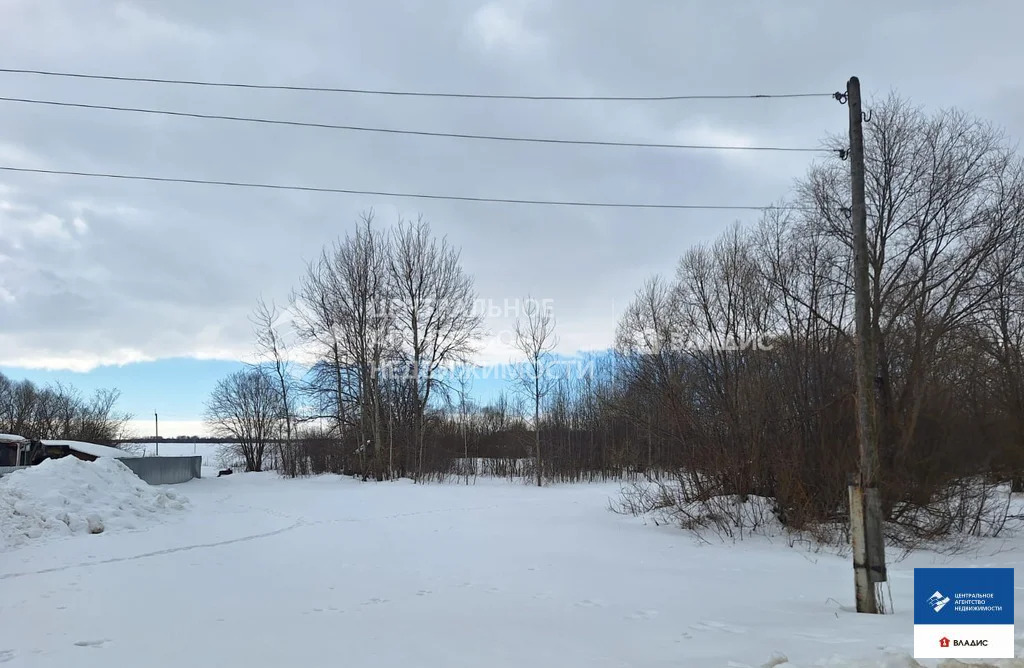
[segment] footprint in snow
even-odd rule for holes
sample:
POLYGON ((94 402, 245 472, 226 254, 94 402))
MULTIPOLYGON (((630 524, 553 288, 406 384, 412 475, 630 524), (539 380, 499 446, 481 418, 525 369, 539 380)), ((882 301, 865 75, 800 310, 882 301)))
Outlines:
POLYGON ((628 619, 639 620, 648 620, 653 619, 657 617, 659 613, 655 610, 638 610, 627 616, 628 619))
POLYGON ((8 662, 13 660, 15 658, 15 654, 14 650, 0 650, 0 663, 8 662))
POLYGON ((423 589, 418 591, 417 592, 417 596, 424 596, 432 594, 432 590, 423 589))
POLYGON ((388 599, 376 598, 372 598, 362 604, 363 605, 370 605, 381 604, 389 602, 388 599))
POLYGON ((736 634, 743 634, 747 633, 747 629, 740 627, 714 621, 705 621, 692 626, 689 628, 700 631, 718 631, 736 634))
POLYGON ((108 639, 99 639, 97 640, 86 640, 78 641, 74 643, 75 646, 84 647, 94 647, 98 648, 111 641, 108 639))
POLYGON ((603 603, 595 601, 588 599, 580 601, 575 604, 577 607, 596 608, 600 608, 605 607, 603 603))

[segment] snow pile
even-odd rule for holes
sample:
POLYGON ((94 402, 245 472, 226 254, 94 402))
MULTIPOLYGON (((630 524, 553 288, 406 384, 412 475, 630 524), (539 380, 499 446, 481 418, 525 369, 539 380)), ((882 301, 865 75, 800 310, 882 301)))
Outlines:
POLYGON ((46 460, 37 466, 14 472, 0 479, 0 550, 39 538, 101 533, 105 531, 136 529, 160 521, 162 515, 183 510, 188 506, 188 499, 173 491, 148 485, 117 459, 103 458, 88 463, 71 456, 53 460, 46 460))

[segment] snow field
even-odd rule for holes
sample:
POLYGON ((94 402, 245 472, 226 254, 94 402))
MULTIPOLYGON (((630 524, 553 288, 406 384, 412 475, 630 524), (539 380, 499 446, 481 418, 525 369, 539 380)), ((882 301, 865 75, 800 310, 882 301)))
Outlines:
MULTIPOLYGON (((223 445, 214 443, 173 443, 159 443, 159 456, 202 456, 204 466, 216 468, 222 466, 220 451, 223 445)), ((124 444, 129 448, 142 456, 156 456, 157 444, 142 442, 124 444)))
MULTIPOLYGON (((1013 566, 1019 561, 1020 538, 981 543, 975 552, 951 558, 923 552, 890 566, 896 614, 881 617, 852 613, 852 569, 848 559, 758 537, 735 543, 701 544, 684 532, 607 511, 619 488, 613 484, 536 487, 482 479, 475 485, 415 485, 408 482, 362 483, 335 475, 288 481, 271 474, 238 474, 229 477, 197 480, 175 487, 191 498, 191 510, 172 523, 155 523, 145 531, 85 535, 64 541, 38 541, 0 555, 0 661, 32 668, 230 666, 256 668, 288 666, 461 667, 641 668, 682 667, 709 668, 811 667, 914 668, 941 664, 911 660, 913 566, 1013 566)), ((1020 659, 991 665, 1023 666, 1020 659)))

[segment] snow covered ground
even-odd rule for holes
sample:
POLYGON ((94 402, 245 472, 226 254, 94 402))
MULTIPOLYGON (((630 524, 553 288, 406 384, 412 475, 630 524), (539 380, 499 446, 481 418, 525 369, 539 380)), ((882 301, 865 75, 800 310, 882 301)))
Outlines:
POLYGON ((155 443, 136 442, 138 443, 126 443, 125 447, 141 456, 156 456, 159 448, 159 456, 203 456, 203 466, 222 467, 222 459, 220 455, 223 444, 213 443, 181 443, 177 442, 169 443, 160 443, 158 449, 155 443))
MULTIPOLYGON (((912 566, 1014 566, 1021 560, 1022 539, 986 543, 977 553, 950 558, 924 553, 892 566, 891 583, 897 614, 885 617, 852 614, 852 573, 849 560, 761 539, 702 546, 681 530, 655 526, 607 511, 617 485, 529 486, 482 480, 474 486, 364 483, 333 476, 288 481, 271 474, 238 474, 192 481, 174 488, 190 499, 190 510, 147 528, 39 542, 0 552, 0 662, 34 668, 195 666, 261 668, 340 666, 471 668, 540 666, 556 668, 828 666, 912 667, 912 566)), ((1020 633, 1024 586, 1021 582, 1016 600, 1020 633)), ((995 665, 1024 666, 1020 659, 995 665)))

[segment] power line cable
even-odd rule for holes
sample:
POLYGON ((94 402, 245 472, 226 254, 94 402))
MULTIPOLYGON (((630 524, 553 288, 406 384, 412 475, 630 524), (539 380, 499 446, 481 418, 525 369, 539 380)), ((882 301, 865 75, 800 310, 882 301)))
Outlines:
POLYGON ((0 171, 50 175, 101 178, 119 180, 207 185, 242 188, 361 195, 401 198, 508 204, 633 209, 710 210, 737 210, 756 211, 779 210, 811 210, 806 208, 787 205, 764 206, 671 204, 580 201, 483 197, 411 193, 263 183, 151 176, 4 166, 0 166, 0 171))
POLYGON ((0 96, 0 102, 7 102, 60 107, 123 112, 211 120, 361 132, 506 142, 613 147, 689 150, 717 150, 832 153, 836 149, 799 147, 650 143, 505 136, 413 130, 334 124, 254 117, 250 117, 107 105, 103 105, 0 96))
POLYGON ((536 101, 568 101, 657 102, 692 100, 741 100, 831 97, 832 93, 721 94, 671 95, 647 96, 589 96, 489 94, 372 89, 314 86, 262 84, 112 75, 16 68, 0 68, 0 73, 95 80, 246 89, 391 96, 536 101))

